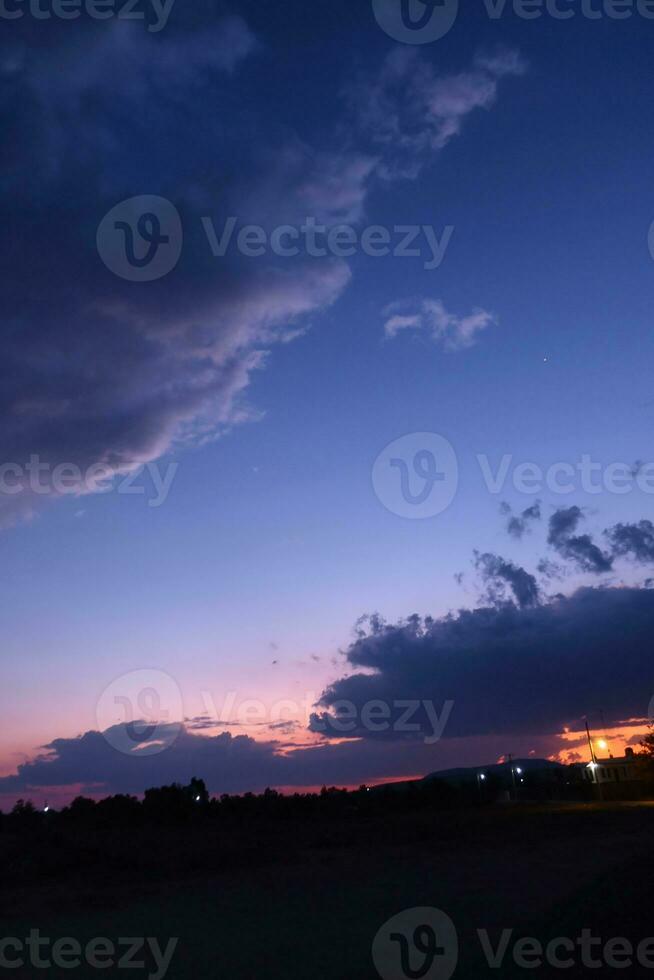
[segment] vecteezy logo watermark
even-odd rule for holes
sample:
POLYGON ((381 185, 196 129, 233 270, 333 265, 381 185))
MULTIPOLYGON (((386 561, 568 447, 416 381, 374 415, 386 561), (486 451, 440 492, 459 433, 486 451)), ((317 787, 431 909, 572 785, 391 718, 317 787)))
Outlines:
POLYGON ((181 255, 183 240, 183 230, 180 216, 174 205, 166 199, 155 195, 141 195, 121 202, 109 211, 102 220, 98 228, 96 241, 99 254, 107 267, 120 278, 135 282, 148 282, 162 278, 175 268, 181 255))
POLYGON ((450 917, 438 909, 429 907, 416 907, 402 912, 392 917, 378 931, 372 945, 372 957, 375 968, 382 980, 449 980, 456 968, 458 960, 458 938, 456 929, 450 917))
POLYGON ((459 5, 458 0, 373 0, 373 11, 378 24, 390 37, 399 42, 416 45, 430 43, 440 39, 448 33, 456 21, 459 5))
POLYGON ((139 669, 120 676, 104 689, 98 701, 96 708, 96 720, 98 729, 112 747, 125 754, 138 758, 151 756, 163 752, 175 742, 182 728, 183 710, 182 696, 177 682, 165 671, 150 669, 139 669))
POLYGON ((654 261, 654 223, 653 221, 649 228, 648 237, 648 243, 650 255, 654 261))
POLYGON ((0 970, 14 970, 28 965, 37 970, 50 970, 54 967, 61 970, 70 970, 85 965, 92 969, 105 970, 112 968, 147 970, 148 980, 163 980, 167 973, 178 943, 178 937, 170 938, 163 949, 156 937, 119 938, 117 942, 105 937, 94 937, 83 945, 74 937, 63 937, 53 941, 40 933, 40 929, 32 929, 26 938, 10 937, 0 938, 0 970))
POLYGON ((379 454, 373 466, 372 475, 373 488, 379 500, 392 514, 411 519, 422 519, 434 517, 446 510, 454 498, 458 485, 458 462, 454 449, 447 439, 435 433, 421 432, 407 435, 392 442, 379 454))
POLYGON ((0 19, 18 20, 27 14, 37 20, 49 20, 53 18, 63 20, 75 20, 83 15, 95 20, 105 20, 113 18, 132 21, 137 20, 147 22, 147 30, 152 33, 160 32, 166 25, 173 7, 175 0, 146 0, 144 11, 139 9, 139 0, 26 0, 13 0, 9 3, 5 0, 0 0, 0 19))

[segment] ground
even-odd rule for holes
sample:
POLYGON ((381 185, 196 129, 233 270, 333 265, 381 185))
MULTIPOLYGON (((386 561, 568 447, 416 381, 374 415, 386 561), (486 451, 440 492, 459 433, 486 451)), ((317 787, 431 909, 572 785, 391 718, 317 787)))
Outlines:
MULTIPOLYGON (((545 942, 554 936, 577 938, 585 927, 604 940, 624 936, 636 944, 654 933, 649 890, 653 871, 654 805, 644 804, 572 805, 361 814, 356 812, 300 823, 253 821, 250 826, 160 830, 97 836, 76 841, 57 839, 52 845, 64 859, 34 873, 33 855, 39 846, 4 834, 2 855, 16 871, 17 849, 26 849, 23 882, 15 875, 0 890, 3 935, 21 937, 34 928, 51 939, 72 936, 84 943, 93 937, 157 937, 163 947, 171 936, 179 939, 167 976, 172 980, 191 978, 330 978, 366 980, 378 977, 371 954, 372 941, 384 922, 402 910, 425 905, 443 910, 454 921, 459 937, 459 959, 454 978, 596 975, 579 962, 567 970, 518 968, 509 952, 501 969, 490 969, 483 958, 477 930, 486 929, 494 946, 504 929, 545 942), (70 860, 74 843, 78 850, 76 861, 70 860)), ((123 975, 125 971, 79 968, 64 971, 69 978, 123 975)), ((60 971, 28 968, 5 971, 14 977, 60 975, 60 971)), ((633 967, 622 971, 626 976, 654 975, 654 971, 633 967)), ((147 977, 147 969, 126 974, 147 977)))

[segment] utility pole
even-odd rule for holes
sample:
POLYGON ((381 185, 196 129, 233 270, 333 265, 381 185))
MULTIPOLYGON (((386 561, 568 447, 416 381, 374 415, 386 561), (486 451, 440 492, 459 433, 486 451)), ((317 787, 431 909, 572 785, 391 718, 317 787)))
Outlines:
POLYGON ((591 757, 591 762, 596 766, 596 759, 594 749, 587 719, 586 718, 585 724, 587 736, 591 757))

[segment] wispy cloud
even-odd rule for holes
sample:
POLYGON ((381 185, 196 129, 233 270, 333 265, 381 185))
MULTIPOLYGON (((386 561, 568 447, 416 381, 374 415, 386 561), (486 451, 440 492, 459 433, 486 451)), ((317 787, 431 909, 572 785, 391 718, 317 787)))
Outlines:
POLYGON ((387 338, 392 339, 406 331, 419 331, 448 351, 457 351, 473 346, 479 335, 490 326, 497 323, 497 316, 481 308, 474 308, 468 315, 459 315, 448 312, 441 300, 423 299, 419 301, 399 301, 391 304, 382 311, 385 318, 384 331, 387 338))
POLYGON ((522 75, 527 67, 519 53, 513 50, 499 51, 492 55, 477 55, 469 69, 458 73, 438 75, 433 66, 417 49, 400 46, 387 57, 379 73, 374 77, 360 80, 357 90, 351 98, 358 111, 360 124, 373 143, 384 150, 380 170, 386 178, 416 177, 426 163, 460 133, 467 118, 477 109, 489 109, 497 99, 499 83, 503 77, 522 75))

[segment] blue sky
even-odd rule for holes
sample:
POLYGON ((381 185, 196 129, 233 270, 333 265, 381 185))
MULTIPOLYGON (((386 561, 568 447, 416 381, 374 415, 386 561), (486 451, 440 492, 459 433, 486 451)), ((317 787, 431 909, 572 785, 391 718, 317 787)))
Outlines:
MULTIPOLYGON (((334 684, 355 666, 346 654, 358 616, 377 611, 393 623, 414 612, 437 616, 488 601, 472 553, 497 553, 532 573, 545 553, 549 518, 559 508, 581 507, 580 527, 602 545, 604 528, 651 518, 651 494, 584 494, 487 492, 476 456, 549 465, 590 456, 604 465, 651 460, 651 303, 654 275, 647 234, 654 217, 650 69, 652 20, 523 20, 510 12, 491 22, 481 3, 465 6, 449 34, 420 47, 398 44, 379 28, 369 4, 188 4, 178 0, 164 31, 149 36, 142 24, 13 20, 3 32, 4 116, 13 147, 4 157, 0 192, 9 206, 15 246, 3 257, 6 389, 3 459, 20 464, 35 452, 52 464, 109 461, 118 475, 145 463, 178 466, 170 494, 156 509, 144 497, 111 492, 40 501, 22 493, 3 502, 5 684, 0 707, 8 722, 1 762, 8 777, 44 743, 93 730, 101 691, 117 677, 142 667, 168 672, 182 687, 186 716, 203 714, 201 691, 239 690, 241 697, 280 698, 334 684), (210 214, 218 227, 228 214, 268 228, 313 217, 356 226, 427 225, 454 230, 441 265, 428 271, 421 258, 356 255, 350 259, 212 257, 200 221, 210 214), (126 198, 162 194, 179 208, 185 244, 177 267, 157 283, 126 283, 102 265, 94 233, 105 212, 126 198), (454 446, 460 485, 450 508, 428 520, 406 520, 383 507, 370 482, 374 461, 387 444, 416 431, 440 433, 454 446), (435 335, 426 319, 390 338, 383 330, 391 304, 413 316, 423 300, 441 302, 457 338, 461 319, 480 309, 488 319, 469 344, 435 335), (520 541, 507 536, 501 501, 519 511, 540 499, 542 518, 520 541), (31 127, 28 133, 13 107, 20 104, 31 127)), ((541 584, 543 604, 558 590, 640 587, 646 568, 617 560, 609 575, 586 574, 573 562, 558 581, 541 584)), ((413 762, 389 757, 387 776, 414 774, 413 762)), ((647 698, 628 711, 621 717, 646 717, 647 698)), ((574 723, 595 705, 579 704, 574 723)))

